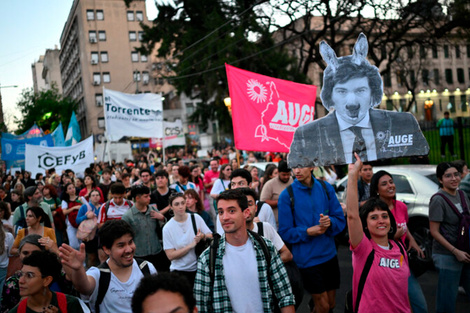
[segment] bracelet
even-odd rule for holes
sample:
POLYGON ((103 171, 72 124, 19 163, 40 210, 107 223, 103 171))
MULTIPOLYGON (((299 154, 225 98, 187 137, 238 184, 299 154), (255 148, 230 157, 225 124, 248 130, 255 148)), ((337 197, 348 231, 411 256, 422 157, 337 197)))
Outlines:
POLYGON ((457 249, 454 247, 451 252, 453 255, 453 252, 457 249))

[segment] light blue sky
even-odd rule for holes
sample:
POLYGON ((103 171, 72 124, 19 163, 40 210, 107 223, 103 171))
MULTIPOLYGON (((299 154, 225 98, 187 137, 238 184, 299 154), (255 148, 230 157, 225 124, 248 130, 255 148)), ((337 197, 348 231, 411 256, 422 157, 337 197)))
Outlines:
MULTIPOLYGON (((10 131, 15 128, 13 116, 19 116, 19 112, 16 108, 16 104, 23 89, 32 87, 32 77, 31 64, 38 60, 40 55, 44 54, 47 49, 60 48, 60 36, 74 0, 0 0, 0 7, 1 16, 0 21, 0 86, 18 85, 18 88, 1 88, 4 115, 10 131)), ((155 18, 156 12, 154 0, 147 0, 147 13, 149 18, 155 18)))

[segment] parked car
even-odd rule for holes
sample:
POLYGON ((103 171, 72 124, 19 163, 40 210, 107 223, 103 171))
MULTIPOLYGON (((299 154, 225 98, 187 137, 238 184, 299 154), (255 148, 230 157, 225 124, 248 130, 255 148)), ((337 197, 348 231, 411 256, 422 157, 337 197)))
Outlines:
MULTIPOLYGON (((398 165, 394 166, 373 167, 374 173, 383 170, 389 172, 393 177, 394 182, 396 186, 396 199, 402 201, 407 205, 409 218, 408 228, 422 249, 425 250, 426 258, 431 257, 432 238, 429 231, 429 218, 428 220, 430 198, 438 189, 438 181, 436 175, 436 165, 398 165)), ((337 195, 340 202, 345 202, 345 191, 347 184, 347 176, 336 183, 337 195)))

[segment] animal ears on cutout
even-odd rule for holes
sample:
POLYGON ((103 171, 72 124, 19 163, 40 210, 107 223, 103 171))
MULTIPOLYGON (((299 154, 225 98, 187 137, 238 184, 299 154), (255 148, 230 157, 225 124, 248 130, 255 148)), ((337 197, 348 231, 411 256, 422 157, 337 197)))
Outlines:
POLYGON ((331 68, 333 72, 337 72, 336 71, 338 67, 338 59, 334 50, 324 41, 323 40, 320 44, 320 53, 322 57, 327 64, 331 68))
POLYGON ((366 59, 368 51, 368 44, 367 39, 364 33, 360 33, 360 34, 354 46, 354 50, 352 58, 352 62, 358 65, 359 65, 363 62, 362 61, 366 59))

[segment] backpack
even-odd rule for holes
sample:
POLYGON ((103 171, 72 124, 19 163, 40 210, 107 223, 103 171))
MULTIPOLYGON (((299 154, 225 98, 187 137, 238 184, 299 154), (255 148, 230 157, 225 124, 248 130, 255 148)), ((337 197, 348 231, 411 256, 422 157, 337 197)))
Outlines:
MULTIPOLYGON (((58 304, 59 310, 62 313, 67 313, 67 300, 65 294, 59 292, 55 292, 57 297, 58 304)), ((17 310, 18 313, 25 313, 27 309, 27 298, 24 298, 19 304, 17 310)))
MULTIPOLYGON (((291 205, 291 209, 293 221, 293 227, 296 227, 295 217, 294 213, 295 207, 295 200, 294 196, 293 189, 292 185, 290 185, 286 188, 289 194, 290 198, 291 205)), ((320 183, 327 196, 328 200, 329 202, 330 200, 330 196, 328 192, 326 184, 323 180, 317 179, 320 183)))
MULTIPOLYGON (((108 290, 111 279, 111 271, 106 261, 97 266, 100 272, 99 285, 98 293, 95 305, 95 313, 100 313, 100 309, 99 307, 103 300, 108 290)), ((138 264, 141 271, 144 276, 150 276, 150 270, 148 265, 148 261, 142 259, 134 258, 138 264)))
POLYGON ((262 201, 258 201, 257 204, 257 210, 255 214, 255 217, 259 217, 258 216, 262 207, 266 202, 262 201))
MULTIPOLYGON (((358 288, 356 296, 356 301, 353 309, 353 296, 352 289, 347 291, 346 295, 345 308, 344 313, 353 313, 358 312, 359 305, 364 287, 367 277, 373 263, 375 252, 373 248, 368 256, 360 277, 358 288)), ((400 250, 400 252, 405 259, 406 259, 404 246, 402 242, 398 240, 394 240, 400 250)))
MULTIPOLYGON (((465 252, 470 253, 470 214, 469 210, 464 194, 463 190, 457 190, 460 197, 460 201, 462 205, 462 214, 448 197, 441 193, 437 193, 432 196, 431 201, 435 196, 439 196, 443 198, 452 209, 459 218, 460 221, 459 226, 459 230, 457 238, 456 248, 465 252)), ((441 227, 440 229, 445 238, 449 240, 445 237, 449 237, 445 230, 441 227)))

